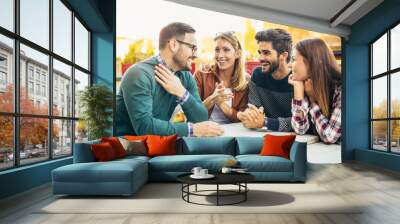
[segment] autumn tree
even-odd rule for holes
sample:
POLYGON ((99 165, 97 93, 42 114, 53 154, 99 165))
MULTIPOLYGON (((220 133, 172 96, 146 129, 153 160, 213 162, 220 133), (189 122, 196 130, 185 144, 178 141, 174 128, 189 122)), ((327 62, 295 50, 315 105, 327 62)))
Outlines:
MULTIPOLYGON (((48 119, 44 118, 20 117, 20 134, 19 138, 20 142, 20 149, 24 149, 26 145, 31 145, 42 144, 43 146, 47 143, 49 126, 48 128, 48 119)), ((13 145, 13 116, 0 116, 0 126, 2 127, 0 130, 0 147, 12 149, 13 145)), ((24 87, 20 87, 20 104, 21 112, 25 114, 39 114, 46 115, 48 108, 46 103, 40 105, 36 105, 30 100, 27 92, 24 87)), ((6 87, 6 92, 0 94, 0 105, 1 111, 6 112, 13 112, 14 101, 13 95, 14 89, 12 83, 6 87)), ((59 128, 54 124, 53 133, 53 138, 57 138, 59 135, 59 128)), ((59 113, 56 109, 55 114, 59 113)))
POLYGON ((253 60, 257 58, 257 54, 258 46, 256 41, 255 38, 256 31, 250 19, 246 19, 245 21, 245 25, 246 29, 244 36, 244 46, 246 53, 245 58, 246 56, 246 60, 253 60))
POLYGON ((128 53, 125 56, 122 62, 122 63, 127 64, 133 64, 137 62, 141 61, 153 55, 154 55, 155 51, 152 40, 148 39, 142 39, 144 38, 136 40, 134 42, 130 44, 128 53))

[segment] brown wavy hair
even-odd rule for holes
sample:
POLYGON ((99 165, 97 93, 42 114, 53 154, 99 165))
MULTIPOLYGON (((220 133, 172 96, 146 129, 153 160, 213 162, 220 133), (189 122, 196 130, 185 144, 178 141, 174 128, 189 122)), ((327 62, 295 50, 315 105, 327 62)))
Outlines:
POLYGON ((330 107, 333 95, 335 88, 341 85, 341 69, 337 63, 332 51, 322 39, 317 38, 308 39, 302 40, 296 44, 294 48, 302 55, 305 60, 305 62, 308 66, 309 74, 312 81, 314 94, 316 100, 322 111, 323 115, 329 118, 330 116, 330 107))
MULTIPOLYGON (((247 73, 245 69, 243 55, 243 53, 241 45, 238 39, 233 31, 229 31, 227 32, 217 33, 217 34, 214 39, 214 41, 218 40, 219 39, 223 39, 229 42, 233 47, 235 51, 240 53, 240 55, 236 60, 235 58, 234 68, 234 72, 231 81, 232 88, 236 91, 241 91, 245 89, 246 89, 248 82, 247 78, 247 73)), ((212 70, 215 74, 219 74, 219 69, 218 67, 215 63, 212 67, 212 70)))

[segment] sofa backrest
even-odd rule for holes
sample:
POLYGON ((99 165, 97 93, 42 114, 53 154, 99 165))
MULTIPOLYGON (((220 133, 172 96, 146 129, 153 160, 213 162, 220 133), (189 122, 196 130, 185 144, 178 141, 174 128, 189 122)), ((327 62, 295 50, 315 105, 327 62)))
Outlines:
POLYGON ((263 146, 263 137, 236 137, 236 155, 251 154, 259 154, 263 146))
POLYGON ((235 137, 183 137, 177 144, 177 154, 187 154, 191 155, 200 154, 220 154, 235 155, 235 137))
POLYGON ((98 140, 88 141, 87 142, 75 143, 74 148, 73 159, 73 163, 77 163, 94 162, 96 161, 94 155, 91 150, 91 145, 94 144, 99 144, 100 142, 99 138, 98 140))

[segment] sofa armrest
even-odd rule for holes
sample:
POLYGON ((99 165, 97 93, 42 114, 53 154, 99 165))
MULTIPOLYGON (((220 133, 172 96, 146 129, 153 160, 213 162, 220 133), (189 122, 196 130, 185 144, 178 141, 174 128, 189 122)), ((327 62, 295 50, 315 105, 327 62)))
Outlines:
POLYGON ((293 173, 294 173, 293 177, 295 181, 304 181, 306 180, 307 166, 307 143, 295 141, 292 146, 290 152, 290 159, 293 163, 294 170, 293 173))
POLYGON ((92 141, 77 143, 74 144, 73 163, 78 163, 95 162, 96 160, 91 150, 91 145, 100 143, 100 140, 96 140, 92 141))

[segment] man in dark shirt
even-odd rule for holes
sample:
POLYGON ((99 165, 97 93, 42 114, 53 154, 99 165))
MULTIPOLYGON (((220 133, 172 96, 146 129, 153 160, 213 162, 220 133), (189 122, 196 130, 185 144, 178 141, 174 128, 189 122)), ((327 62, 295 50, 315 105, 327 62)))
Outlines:
POLYGON ((289 132, 293 130, 291 126, 291 102, 293 95, 293 86, 288 83, 288 77, 290 73, 288 66, 292 45, 292 40, 291 35, 284 30, 280 29, 271 29, 258 32, 255 37, 257 41, 259 50, 260 60, 261 66, 256 68, 253 72, 249 86, 249 108, 245 111, 238 114, 238 117, 246 128, 259 128, 266 127, 268 130, 289 132))

